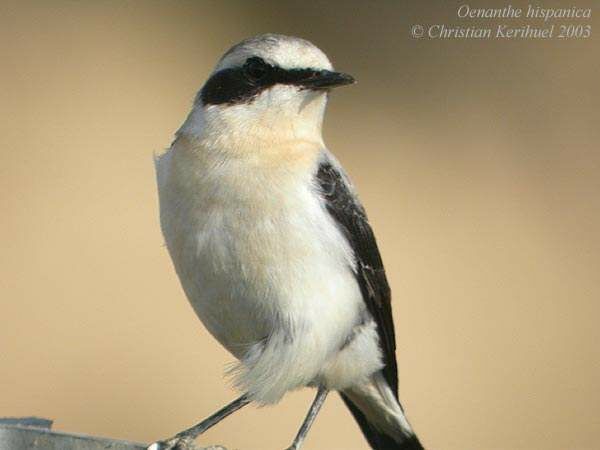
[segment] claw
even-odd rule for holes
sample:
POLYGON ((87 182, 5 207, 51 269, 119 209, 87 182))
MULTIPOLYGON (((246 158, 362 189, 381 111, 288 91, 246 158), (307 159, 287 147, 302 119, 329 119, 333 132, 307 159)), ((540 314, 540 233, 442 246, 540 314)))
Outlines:
POLYGON ((192 440, 184 438, 172 438, 165 441, 158 441, 153 443, 147 447, 147 450, 203 450, 195 444, 192 440))

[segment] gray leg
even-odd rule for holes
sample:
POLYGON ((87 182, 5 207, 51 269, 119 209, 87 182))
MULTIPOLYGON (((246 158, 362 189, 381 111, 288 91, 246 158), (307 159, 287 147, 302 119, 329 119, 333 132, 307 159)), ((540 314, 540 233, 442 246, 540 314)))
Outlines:
POLYGON ((240 409, 244 406, 251 402, 245 394, 240 397, 218 411, 201 422, 177 434, 173 437, 164 441, 159 441, 150 445, 147 450, 194 449, 193 441, 201 434, 231 414, 240 409))
POLYGON ((295 438, 291 446, 286 450, 299 450, 309 431, 328 394, 328 390, 323 387, 319 387, 317 394, 308 412, 306 417, 295 438))

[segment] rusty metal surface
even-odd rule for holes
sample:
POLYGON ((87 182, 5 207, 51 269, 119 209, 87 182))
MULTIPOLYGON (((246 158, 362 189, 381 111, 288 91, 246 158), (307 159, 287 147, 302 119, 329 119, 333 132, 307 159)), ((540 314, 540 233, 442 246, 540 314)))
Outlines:
POLYGON ((29 417, 27 418, 14 418, 0 419, 0 450, 27 450, 31 449, 38 450, 143 450, 147 448, 144 444, 78 434, 56 432, 49 429, 53 421, 29 417))

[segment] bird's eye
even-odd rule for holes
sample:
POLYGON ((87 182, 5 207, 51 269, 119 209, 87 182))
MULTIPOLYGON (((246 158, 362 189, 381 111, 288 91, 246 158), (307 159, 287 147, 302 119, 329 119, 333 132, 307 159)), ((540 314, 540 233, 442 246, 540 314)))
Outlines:
POLYGON ((248 59, 244 65, 244 71, 248 78, 255 81, 259 80, 266 76, 268 72, 270 66, 261 58, 257 57, 253 57, 248 59))

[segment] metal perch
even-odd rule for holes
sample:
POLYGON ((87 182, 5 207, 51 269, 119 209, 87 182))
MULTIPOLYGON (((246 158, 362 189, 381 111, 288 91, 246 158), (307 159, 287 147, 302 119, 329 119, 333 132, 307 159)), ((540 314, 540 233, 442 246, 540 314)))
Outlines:
MULTIPOLYGON (((28 450, 32 449, 39 450, 145 450, 148 444, 98 437, 80 434, 51 431, 52 420, 30 417, 25 418, 0 418, 0 450, 28 450)), ((211 446, 201 450, 227 450, 223 447, 211 446)))

